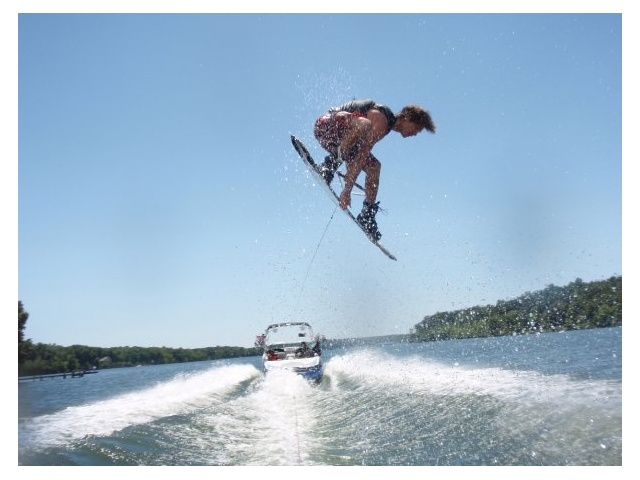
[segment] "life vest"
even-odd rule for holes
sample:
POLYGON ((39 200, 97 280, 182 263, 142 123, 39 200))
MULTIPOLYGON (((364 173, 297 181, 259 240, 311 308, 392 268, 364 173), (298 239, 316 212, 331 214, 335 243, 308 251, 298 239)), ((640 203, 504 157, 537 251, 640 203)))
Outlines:
POLYGON ((387 133, 389 133, 393 127, 396 121, 396 117, 392 111, 388 106, 376 103, 374 100, 353 100, 342 105, 334 107, 329 110, 330 113, 336 113, 342 111, 350 112, 362 117, 366 117, 367 113, 372 109, 376 109, 383 113, 387 120, 387 133))

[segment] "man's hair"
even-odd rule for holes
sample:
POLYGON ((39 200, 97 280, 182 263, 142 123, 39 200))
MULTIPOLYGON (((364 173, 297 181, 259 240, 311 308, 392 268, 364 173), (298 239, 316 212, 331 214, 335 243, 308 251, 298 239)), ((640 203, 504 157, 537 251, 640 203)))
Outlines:
POLYGON ((417 124, 422 126, 431 133, 435 133, 436 127, 431 117, 430 113, 426 110, 416 105, 407 105, 395 116, 398 118, 405 118, 412 123, 417 124))

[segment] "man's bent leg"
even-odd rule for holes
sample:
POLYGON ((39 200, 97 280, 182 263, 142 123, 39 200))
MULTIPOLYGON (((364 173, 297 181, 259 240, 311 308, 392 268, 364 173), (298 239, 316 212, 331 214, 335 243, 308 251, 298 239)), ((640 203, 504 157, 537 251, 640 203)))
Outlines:
POLYGON ((327 184, 331 184, 334 176, 335 172, 342 162, 339 152, 339 147, 345 134, 348 132, 352 124, 352 114, 348 112, 338 112, 336 113, 328 113, 317 119, 314 130, 314 134, 320 145, 331 154, 326 156, 323 163, 319 166, 318 170, 327 184))
POLYGON ((381 168, 381 163, 372 155, 370 155, 363 170, 366 174, 365 185, 365 199, 370 204, 374 204, 376 201, 379 185, 379 181, 381 168))

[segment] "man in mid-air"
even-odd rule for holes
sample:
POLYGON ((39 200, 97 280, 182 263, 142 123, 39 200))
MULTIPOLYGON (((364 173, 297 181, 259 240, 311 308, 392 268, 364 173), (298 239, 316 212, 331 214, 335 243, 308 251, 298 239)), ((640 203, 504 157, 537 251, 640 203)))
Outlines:
POLYGON ((351 204, 351 193, 356 180, 361 171, 365 171, 365 198, 361 212, 356 219, 371 238, 378 241, 381 237, 375 218, 380 203, 376 201, 381 166, 380 162, 371 152, 374 145, 392 131, 398 132, 404 137, 414 136, 424 129, 435 134, 435 126, 428 111, 416 105, 408 105, 395 115, 389 107, 370 100, 355 100, 333 108, 316 120, 314 134, 319 143, 329 154, 321 165, 319 170, 328 185, 333 179, 335 172, 342 162, 346 162, 345 185, 339 197, 340 207, 346 210, 351 204))

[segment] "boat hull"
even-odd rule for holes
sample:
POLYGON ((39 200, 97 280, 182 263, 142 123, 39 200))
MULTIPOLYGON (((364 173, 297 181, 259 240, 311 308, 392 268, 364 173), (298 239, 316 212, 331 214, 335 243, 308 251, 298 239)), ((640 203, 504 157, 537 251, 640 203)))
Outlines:
POLYGON ((289 371, 297 374, 311 381, 321 381, 323 374, 323 364, 320 356, 308 358, 298 358, 278 360, 263 360, 264 369, 265 375, 271 372, 284 371, 289 371))

